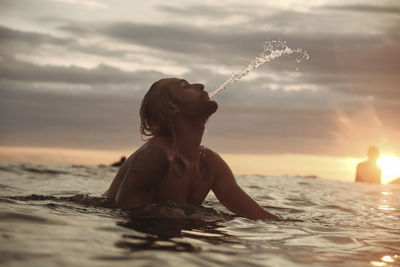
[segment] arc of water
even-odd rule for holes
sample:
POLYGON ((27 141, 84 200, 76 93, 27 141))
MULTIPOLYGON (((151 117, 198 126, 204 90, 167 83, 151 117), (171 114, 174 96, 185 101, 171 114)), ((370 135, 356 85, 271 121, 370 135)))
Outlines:
POLYGON ((233 75, 220 86, 209 94, 210 98, 228 87, 238 80, 245 76, 252 70, 257 68, 263 64, 270 61, 283 55, 287 55, 297 53, 302 56, 296 59, 297 63, 299 63, 305 60, 308 60, 309 56, 307 52, 299 48, 295 49, 292 49, 288 47, 285 41, 267 41, 264 45, 263 51, 256 57, 246 66, 239 71, 232 74, 233 75), (274 48, 277 47, 277 49, 274 48))

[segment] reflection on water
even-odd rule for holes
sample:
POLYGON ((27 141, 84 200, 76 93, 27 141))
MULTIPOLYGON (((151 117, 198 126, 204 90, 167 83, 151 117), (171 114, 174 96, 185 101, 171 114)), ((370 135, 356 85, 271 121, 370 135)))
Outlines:
MULTIPOLYGON (((394 263, 395 265, 395 261, 397 261, 399 257, 399 255, 395 254, 397 255, 389 256, 391 255, 386 255, 381 258, 380 261, 370 261, 370 264, 374 266, 395 266, 394 263)), ((397 267, 398 265, 396 263, 396 265, 397 267)), ((398 263, 400 262, 396 262, 398 263)))
POLYGON ((391 206, 385 205, 379 205, 378 208, 379 210, 388 211, 393 211, 397 209, 394 208, 389 207, 391 206))
POLYGON ((381 196, 380 203, 377 208, 379 210, 384 212, 391 211, 395 211, 396 209, 395 207, 391 206, 390 205, 392 197, 392 192, 388 192, 385 191, 381 192, 381 196))
POLYGON ((393 217, 392 213, 396 211, 396 209, 392 203, 393 201, 393 192, 383 191, 382 190, 381 195, 377 208, 380 212, 381 211, 380 215, 384 215, 386 217, 393 217))
POLYGON ((126 221, 118 222, 117 225, 145 234, 145 236, 133 235, 123 235, 123 240, 119 241, 115 244, 117 247, 130 249, 131 251, 150 250, 160 250, 192 252, 201 250, 201 246, 195 246, 190 243, 191 239, 204 241, 205 242, 216 245, 221 244, 226 244, 226 242, 233 242, 228 240, 228 235, 217 230, 218 226, 216 222, 209 222, 197 219, 173 218, 138 218, 133 217, 126 221))
POLYGON ((207 197, 203 207, 183 207, 149 205, 133 211, 127 212, 116 209, 106 199, 98 197, 108 185, 115 172, 112 168, 65 166, 53 166, 26 164, 0 164, 0 263, 5 265, 24 266, 175 266, 179 265, 201 266, 400 266, 400 185, 370 185, 357 183, 344 183, 320 179, 309 179, 300 177, 244 176, 237 177, 238 183, 266 209, 288 220, 282 221, 254 221, 231 215, 212 194, 207 197))
POLYGON ((228 215, 222 215, 218 213, 213 209, 209 208, 190 206, 179 208, 172 206, 150 204, 146 206, 129 212, 127 219, 115 223, 119 226, 133 230, 139 234, 122 235, 123 240, 117 242, 115 245, 120 248, 127 248, 132 251, 149 250, 162 250, 180 252, 187 252, 202 251, 202 246, 193 246, 194 240, 198 243, 201 241, 205 244, 217 245, 222 244, 226 246, 229 244, 240 244, 240 241, 235 241, 233 236, 218 230, 220 226, 219 223, 235 217, 228 215))
POLYGON ((399 256, 397 255, 396 255, 392 258, 392 257, 388 255, 381 258, 381 260, 385 262, 394 262, 394 259, 393 258, 397 258, 399 256))

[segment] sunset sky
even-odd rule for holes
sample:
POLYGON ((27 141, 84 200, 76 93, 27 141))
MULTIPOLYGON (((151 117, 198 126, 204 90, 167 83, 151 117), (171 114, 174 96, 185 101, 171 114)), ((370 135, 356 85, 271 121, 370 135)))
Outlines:
MULTIPOLYGON (((290 57, 282 57, 264 65, 216 96, 220 109, 209 120, 203 143, 222 155, 237 174, 312 175, 345 181, 354 181, 355 164, 364 158, 369 145, 377 145, 384 155, 400 156, 400 2, 363 0, 267 1, 255 0, 205 1, 51 0, 0 0, 0 161, 57 162, 91 164, 110 163, 132 152, 143 143, 138 132, 139 124, 138 110, 141 99, 153 82, 163 77, 180 77, 194 83, 204 83, 207 91, 212 91, 259 53, 266 40, 285 40, 291 48, 304 48, 310 56, 308 61, 298 64, 290 57)), ((394 179, 397 173, 382 177, 384 182, 394 179)))

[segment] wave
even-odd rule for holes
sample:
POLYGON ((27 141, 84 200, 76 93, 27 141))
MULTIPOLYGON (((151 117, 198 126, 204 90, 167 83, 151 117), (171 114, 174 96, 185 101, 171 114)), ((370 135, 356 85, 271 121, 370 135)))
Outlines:
MULTIPOLYGON (((32 195, 20 196, 8 196, 0 198, 0 202, 21 201, 53 201, 59 203, 72 203, 87 207, 114 209, 121 211, 129 217, 133 217, 146 219, 153 218, 174 218, 197 219, 208 221, 214 221, 232 218, 236 217, 236 216, 220 212, 208 207, 188 205, 182 206, 178 206, 172 203, 164 204, 151 203, 132 209, 125 211, 118 209, 113 201, 105 197, 101 197, 91 196, 87 194, 79 194, 72 196, 65 196, 59 197, 51 195, 47 195, 31 194, 32 195)), ((45 203, 42 205, 48 205, 52 203, 45 203)))
POLYGON ((13 212, 0 212, 0 220, 5 221, 25 221, 31 223, 39 223, 41 224, 46 223, 50 223, 50 221, 44 217, 31 215, 23 213, 13 212))

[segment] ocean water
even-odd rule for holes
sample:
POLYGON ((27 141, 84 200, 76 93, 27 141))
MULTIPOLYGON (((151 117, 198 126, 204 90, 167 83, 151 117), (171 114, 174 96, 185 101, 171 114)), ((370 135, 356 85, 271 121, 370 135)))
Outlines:
POLYGON ((267 210, 286 219, 282 221, 250 220, 232 215, 221 205, 213 194, 209 194, 202 208, 194 207, 182 208, 150 205, 136 212, 129 213, 113 208, 111 204, 99 197, 108 187, 117 169, 106 167, 10 163, 0 163, 0 265, 5 266, 400 266, 400 185, 372 185, 340 182, 316 178, 284 176, 236 176, 238 183, 267 210))

